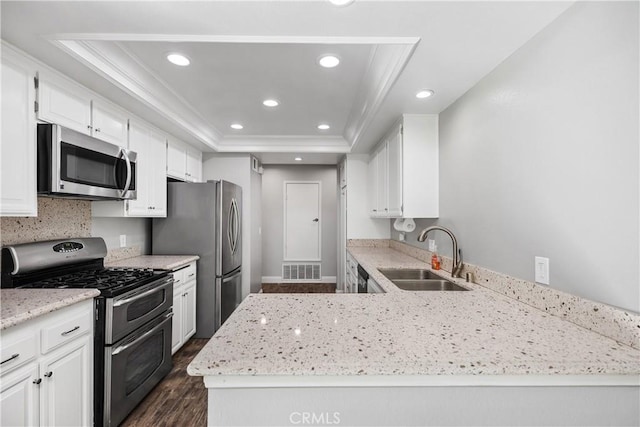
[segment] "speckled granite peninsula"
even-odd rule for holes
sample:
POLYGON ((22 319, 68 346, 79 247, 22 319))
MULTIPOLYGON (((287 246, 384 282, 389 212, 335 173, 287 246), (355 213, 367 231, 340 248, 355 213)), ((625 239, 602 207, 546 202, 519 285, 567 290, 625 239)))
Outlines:
POLYGON ((485 287, 458 280, 469 292, 413 292, 400 290, 377 270, 381 268, 428 268, 427 264, 402 252, 378 243, 348 248, 350 252, 386 292, 373 294, 250 294, 189 365, 188 374, 202 377, 208 390, 208 425, 287 425, 302 410, 315 414, 337 414, 344 425, 517 425, 523 420, 532 425, 636 425, 640 418, 640 350, 604 336, 485 287), (238 402, 251 401, 251 412, 238 402), (585 406, 585 399, 596 403, 585 406))
POLYGON ((99 291, 95 289, 4 289, 0 291, 0 330, 2 330, 40 316, 88 299, 94 298, 99 295, 99 291))

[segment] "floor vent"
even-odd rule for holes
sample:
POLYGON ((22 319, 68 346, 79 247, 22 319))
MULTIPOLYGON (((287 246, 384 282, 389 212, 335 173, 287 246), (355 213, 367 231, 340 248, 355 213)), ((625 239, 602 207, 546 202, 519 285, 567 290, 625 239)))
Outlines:
POLYGON ((319 263, 308 264, 306 263, 287 263, 282 265, 282 276, 283 280, 293 280, 297 281, 304 280, 312 280, 316 281, 321 280, 321 267, 319 263))

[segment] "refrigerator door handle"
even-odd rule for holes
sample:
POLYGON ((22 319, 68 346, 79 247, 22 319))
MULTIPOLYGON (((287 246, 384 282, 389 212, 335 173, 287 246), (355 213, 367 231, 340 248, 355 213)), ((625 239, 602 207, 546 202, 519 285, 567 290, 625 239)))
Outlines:
POLYGON ((235 253, 238 247, 239 232, 240 220, 239 215, 239 211, 236 199, 234 199, 233 202, 235 220, 234 223, 234 246, 233 253, 235 253))
POLYGON ((233 234, 233 229, 232 224, 234 220, 234 216, 233 212, 234 208, 233 201, 232 201, 229 207, 228 221, 227 230, 227 234, 228 242, 230 247, 231 253, 235 253, 233 234))
POLYGON ((239 270, 237 272, 233 274, 222 278, 222 283, 227 283, 233 280, 243 273, 241 272, 243 271, 239 270))

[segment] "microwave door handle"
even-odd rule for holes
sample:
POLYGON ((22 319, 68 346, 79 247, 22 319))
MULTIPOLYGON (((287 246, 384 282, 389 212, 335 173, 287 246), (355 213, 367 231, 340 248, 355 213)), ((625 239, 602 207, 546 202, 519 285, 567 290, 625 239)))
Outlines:
POLYGON ((127 171, 127 176, 124 189, 122 190, 121 197, 125 195, 129 190, 131 183, 131 162, 126 149, 121 149, 126 163, 127 171))

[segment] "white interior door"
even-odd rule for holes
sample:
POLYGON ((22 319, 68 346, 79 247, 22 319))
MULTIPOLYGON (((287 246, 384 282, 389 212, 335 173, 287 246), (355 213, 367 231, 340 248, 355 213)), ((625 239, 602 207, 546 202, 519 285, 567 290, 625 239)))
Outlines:
POLYGON ((285 182, 284 195, 285 199, 284 232, 284 261, 321 261, 321 220, 320 213, 321 205, 320 201, 321 187, 320 182, 285 182))

